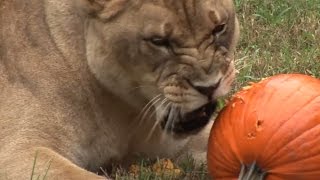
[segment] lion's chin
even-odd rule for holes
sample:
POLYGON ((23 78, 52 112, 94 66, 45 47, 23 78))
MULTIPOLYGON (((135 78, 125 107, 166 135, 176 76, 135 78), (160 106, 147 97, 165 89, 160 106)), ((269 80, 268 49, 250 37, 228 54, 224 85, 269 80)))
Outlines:
POLYGON ((179 114, 176 119, 174 119, 172 123, 168 123, 169 117, 170 112, 165 116, 161 123, 161 126, 163 130, 167 133, 175 135, 189 135, 198 133, 201 130, 207 125, 216 109, 217 105, 216 101, 213 101, 191 112, 187 113, 183 115, 179 114))

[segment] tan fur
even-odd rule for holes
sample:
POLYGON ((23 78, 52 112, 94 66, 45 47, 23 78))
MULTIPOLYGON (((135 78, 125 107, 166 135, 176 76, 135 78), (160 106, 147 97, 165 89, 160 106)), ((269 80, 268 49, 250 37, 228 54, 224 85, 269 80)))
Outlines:
POLYGON ((79 0, 0 0, 0 178, 13 179, 30 179, 33 164, 36 157, 35 176, 43 176, 49 166, 47 177, 51 179, 104 179, 94 173, 100 168, 113 162, 119 162, 138 153, 143 153, 151 157, 160 156, 173 157, 181 150, 201 154, 205 152, 209 126, 190 141, 188 137, 179 137, 164 133, 158 125, 153 132, 153 127, 166 111, 166 104, 179 107, 182 113, 187 113, 208 102, 206 98, 190 86, 185 79, 197 86, 210 86, 221 80, 220 85, 212 95, 213 99, 229 91, 235 72, 233 65, 233 53, 239 34, 238 26, 231 0, 183 0, 79 0), (155 36, 169 36, 174 40, 169 49, 165 47, 156 47, 147 39, 155 36), (227 31, 214 37, 209 34, 220 23, 227 23, 227 31), (149 101, 160 94, 161 99, 154 99, 151 106, 142 112, 143 119, 139 114, 149 101), (211 42, 223 44, 224 48, 211 46, 211 42), (189 142, 190 149, 184 149, 189 142))

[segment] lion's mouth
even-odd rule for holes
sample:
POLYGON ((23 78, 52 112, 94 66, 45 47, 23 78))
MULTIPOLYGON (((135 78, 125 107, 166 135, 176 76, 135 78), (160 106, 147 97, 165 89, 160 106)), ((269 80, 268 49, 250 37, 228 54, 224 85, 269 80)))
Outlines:
POLYGON ((215 101, 207 104, 195 110, 184 115, 178 114, 175 119, 169 121, 169 116, 170 112, 168 112, 161 123, 161 127, 166 131, 168 132, 172 132, 176 134, 186 134, 195 133, 197 132, 207 125, 210 120, 213 113, 215 112, 216 108, 216 103, 215 101))

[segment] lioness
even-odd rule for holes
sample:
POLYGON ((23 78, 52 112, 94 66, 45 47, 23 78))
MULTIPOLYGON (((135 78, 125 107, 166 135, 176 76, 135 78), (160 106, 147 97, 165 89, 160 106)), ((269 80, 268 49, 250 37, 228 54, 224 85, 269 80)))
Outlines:
MULTIPOLYGON (((216 98, 228 92, 235 75, 233 56, 239 30, 234 8, 231 0, 28 0, 0 0, 0 165, 0 176, 9 179, 30 179, 32 172, 35 177, 46 177, 50 179, 101 179, 105 178, 95 174, 100 168, 113 162, 118 162, 139 153, 154 157, 158 156, 175 157, 177 153, 187 147, 191 134, 196 134, 194 142, 205 143, 207 134, 203 134, 201 130, 207 125, 215 107, 216 98)), ((191 150, 196 147, 189 144, 191 150)))

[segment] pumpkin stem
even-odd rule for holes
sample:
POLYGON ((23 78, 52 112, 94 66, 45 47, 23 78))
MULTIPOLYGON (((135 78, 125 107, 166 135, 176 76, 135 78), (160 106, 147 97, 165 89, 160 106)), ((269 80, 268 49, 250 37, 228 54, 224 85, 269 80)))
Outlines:
POLYGON ((239 177, 238 179, 241 180, 264 180, 265 177, 267 173, 262 170, 262 169, 257 166, 255 162, 253 164, 249 165, 242 165, 239 177))

